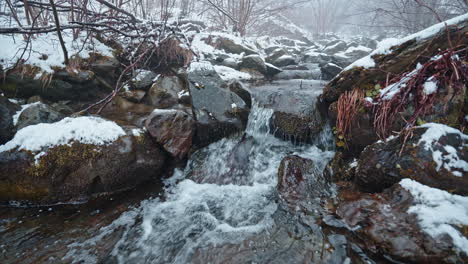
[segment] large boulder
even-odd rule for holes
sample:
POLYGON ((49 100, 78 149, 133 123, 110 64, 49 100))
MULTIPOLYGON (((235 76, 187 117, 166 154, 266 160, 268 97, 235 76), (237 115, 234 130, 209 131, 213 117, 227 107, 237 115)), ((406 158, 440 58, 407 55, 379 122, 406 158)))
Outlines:
MULTIPOLYGON (((366 97, 359 100, 361 105, 356 113, 351 113, 352 118, 345 121, 350 123, 351 129, 341 136, 346 140, 346 154, 355 157, 368 145, 374 143, 379 137, 386 137, 389 131, 400 131, 408 126, 408 121, 413 125, 414 123, 435 122, 461 128, 464 116, 466 116, 466 106, 465 102, 466 86, 454 88, 452 84, 445 82, 438 83, 436 92, 427 96, 431 100, 420 99, 425 95, 419 85, 410 85, 410 94, 403 96, 397 91, 406 91, 400 88, 408 87, 404 80, 411 80, 417 76, 424 76, 422 81, 427 82, 431 76, 438 76, 440 67, 432 64, 442 52, 451 48, 447 38, 447 28, 452 36, 463 36, 461 41, 466 42, 468 27, 468 20, 458 18, 447 22, 448 28, 443 23, 435 25, 428 30, 407 37, 399 40, 393 39, 382 41, 377 49, 369 55, 357 61, 345 69, 326 86, 320 98, 321 109, 328 109, 329 117, 336 118, 338 109, 337 104, 340 97, 346 92, 358 92, 366 97), (375 129, 376 118, 383 118, 386 130, 380 126, 375 129), (389 120, 381 114, 384 108, 384 104, 388 105, 389 120), (396 97, 389 96, 385 91, 393 87, 396 97), (401 79, 394 80, 386 87, 389 82, 394 76, 401 76, 401 79), (413 71, 426 71, 421 75, 414 75, 413 71), (396 99, 390 104, 392 98, 401 99, 400 105, 396 99), (428 105, 427 109, 420 110, 428 105)), ((440 74, 451 74, 444 71, 440 74)), ((449 66, 449 71, 453 69, 449 66)))
POLYGON ((2 144, 10 140, 14 135, 16 130, 13 121, 13 117, 21 108, 20 106, 9 101, 7 97, 0 96, 0 144, 2 144))
POLYGON ((53 123, 59 121, 65 117, 65 116, 48 105, 43 103, 34 103, 23 110, 19 116, 17 123, 17 129, 21 129, 27 126, 42 123, 53 123))
POLYGON ((343 68, 333 63, 327 63, 321 67, 322 79, 325 80, 331 80, 343 70, 343 68))
POLYGON ((159 176, 165 160, 165 155, 159 148, 142 130, 130 127, 123 128, 112 122, 96 117, 79 117, 77 118, 67 118, 57 123, 28 126, 19 131, 11 141, 4 145, 0 146, 0 202, 5 203, 13 201, 22 201, 33 204, 46 204, 77 201, 87 199, 93 195, 112 193, 130 189, 143 182, 159 176))
POLYGON ((155 109, 145 122, 145 127, 149 133, 155 140, 158 143, 168 152, 173 156, 179 159, 183 159, 191 149, 192 145, 193 136, 195 133, 195 123, 191 115, 181 110, 177 110, 169 109, 171 110, 155 109))
POLYGON ((190 93, 192 100, 192 105, 196 123, 196 134, 194 138, 194 144, 200 147, 205 146, 218 140, 224 137, 240 131, 244 129, 247 122, 249 111, 246 103, 235 93, 228 90, 227 85, 216 72, 211 64, 207 62, 193 62, 188 72, 188 77, 190 84, 190 93))
POLYGON ((184 92, 188 92, 187 82, 180 78, 176 76, 160 76, 156 81, 151 87, 143 100, 146 104, 151 105, 157 108, 169 108, 179 103, 179 95, 183 94, 184 92))
POLYGON ((258 55, 250 55, 244 57, 239 65, 240 70, 254 71, 258 72, 262 74, 266 74, 267 72, 267 68, 264 60, 258 55))
POLYGON ((337 40, 337 41, 332 42, 327 46, 323 49, 323 52, 328 53, 326 54, 332 55, 336 53, 341 52, 346 50, 348 46, 346 42, 341 40, 337 40))
POLYGON ((356 172, 355 182, 361 190, 369 192, 379 192, 406 178, 414 179, 426 185, 459 194, 468 195, 468 136, 456 129, 440 124, 430 123, 411 130, 409 135, 402 135, 396 138, 390 139, 385 142, 380 141, 369 146, 362 152, 356 172))
POLYGON ((290 81, 288 82, 279 82, 275 85, 277 89, 272 89, 269 85, 257 87, 252 90, 259 96, 255 96, 261 106, 273 110, 273 114, 270 120, 270 132, 280 139, 290 140, 294 142, 311 142, 318 133, 323 130, 324 121, 317 110, 315 102, 322 86, 319 82, 315 81, 290 81))
POLYGON ((283 67, 291 65, 297 65, 297 63, 294 57, 289 55, 284 55, 276 59, 272 62, 272 64, 278 67, 283 67))
POLYGON ((96 100, 109 92, 114 86, 97 78, 93 72, 89 71, 81 71, 77 73, 73 73, 63 70, 58 70, 55 74, 44 79, 36 79, 35 76, 25 75, 14 72, 1 79, 0 88, 8 97, 28 98, 32 96, 38 95, 47 100, 55 102, 63 100, 70 100, 83 101, 96 100))
POLYGON ((236 54, 240 54, 244 53, 246 55, 251 55, 256 53, 253 48, 250 47, 234 39, 228 37, 218 36, 215 45, 217 48, 222 49, 227 52, 230 53, 236 54))
POLYGON ((451 194, 447 192, 425 186, 407 179, 379 194, 364 194, 349 190, 342 191, 337 198, 339 202, 335 212, 344 222, 341 226, 344 232, 350 232, 357 238, 356 243, 367 252, 393 260, 399 263, 466 263, 468 259, 466 253, 466 232, 463 232, 463 225, 467 224, 466 216, 468 212, 466 205, 467 198, 451 194))
POLYGON ((311 199, 315 199, 329 195, 329 181, 323 177, 321 172, 318 169, 312 160, 307 159, 294 155, 285 157, 281 162, 278 172, 278 177, 277 190, 280 198, 284 200, 288 206, 292 208, 303 207, 307 207, 307 205, 311 199))

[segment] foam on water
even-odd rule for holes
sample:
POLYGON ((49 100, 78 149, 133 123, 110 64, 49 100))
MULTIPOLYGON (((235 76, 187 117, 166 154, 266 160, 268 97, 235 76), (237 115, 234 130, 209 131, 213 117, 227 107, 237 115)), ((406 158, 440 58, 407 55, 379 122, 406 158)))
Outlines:
MULTIPOLYGON (((167 195, 165 200, 151 199, 142 202, 140 206, 124 214, 110 226, 104 228, 102 232, 106 233, 113 228, 121 228, 125 230, 120 240, 112 251, 112 256, 120 263, 188 263, 195 250, 203 247, 221 245, 227 243, 239 243, 253 234, 267 231, 274 223, 272 216, 278 207, 275 201, 276 193, 277 173, 280 162, 286 155, 295 154, 313 159, 317 165, 317 169, 322 170, 334 152, 324 151, 315 146, 297 146, 273 137, 269 132, 269 121, 273 113, 272 110, 261 108, 254 104, 245 135, 221 140, 195 153, 184 171, 176 171, 173 177, 165 181, 167 195)), ((73 256, 74 261, 87 261, 82 255, 87 246, 79 245, 72 245, 71 250, 79 248, 81 253, 73 256)))

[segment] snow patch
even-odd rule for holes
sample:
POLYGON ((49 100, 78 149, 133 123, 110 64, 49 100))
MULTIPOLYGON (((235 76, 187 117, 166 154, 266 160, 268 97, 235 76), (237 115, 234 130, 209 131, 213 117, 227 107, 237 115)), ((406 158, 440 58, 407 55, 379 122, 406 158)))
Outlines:
POLYGON ((40 102, 34 102, 36 103, 26 104, 21 106, 21 110, 17 111, 12 117, 14 126, 16 126, 18 122, 20 116, 22 112, 26 110, 28 108, 34 105, 37 105, 42 103, 40 102))
POLYGON ((461 234, 453 225, 468 225, 468 197, 454 195, 442 190, 426 186, 410 179, 404 179, 399 183, 402 187, 410 192, 414 198, 416 204, 412 206, 408 209, 408 213, 413 213, 417 215, 421 228, 432 237, 436 238, 442 235, 449 235, 452 239, 455 246, 460 250, 468 254, 468 239, 461 234))
POLYGON ((433 77, 431 77, 424 83, 423 88, 424 88, 423 90, 426 95, 428 95, 432 94, 436 92, 438 88, 437 84, 433 79, 433 77))
MULTIPOLYGON (((430 123, 420 126, 424 128, 428 128, 424 134, 422 135, 418 145, 423 144, 425 149, 432 152, 434 162, 437 164, 437 171, 439 171, 442 167, 453 174, 455 176, 463 176, 461 172, 456 170, 461 170, 468 173, 468 163, 462 159, 457 155, 457 151, 454 147, 449 145, 443 146, 443 151, 434 149, 434 146, 440 145, 438 142, 441 137, 450 134, 455 134, 459 135, 462 140, 468 140, 468 135, 463 134, 462 132, 458 130, 442 124, 433 123, 430 123)), ((460 147, 459 151, 463 151, 464 147, 468 146, 468 144, 464 144, 460 147)))
POLYGON ((43 123, 26 127, 18 131, 12 140, 0 146, 0 152, 8 151, 17 148, 20 150, 28 150, 34 152, 60 145, 66 145, 74 141, 76 141, 84 144, 105 145, 112 142, 125 135, 124 130, 114 122, 97 117, 79 117, 75 118, 66 118, 58 122, 49 124, 43 123))

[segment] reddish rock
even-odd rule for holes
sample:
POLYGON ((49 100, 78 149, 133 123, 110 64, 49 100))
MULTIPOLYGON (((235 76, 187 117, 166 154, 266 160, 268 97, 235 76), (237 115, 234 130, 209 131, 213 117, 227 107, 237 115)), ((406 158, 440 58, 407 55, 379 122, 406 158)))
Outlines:
POLYGON ((175 157, 182 159, 187 155, 192 146, 192 141, 195 130, 195 123, 192 116, 181 110, 161 110, 157 109, 147 119, 145 123, 146 128, 150 134, 159 144, 163 146, 165 150, 175 157))

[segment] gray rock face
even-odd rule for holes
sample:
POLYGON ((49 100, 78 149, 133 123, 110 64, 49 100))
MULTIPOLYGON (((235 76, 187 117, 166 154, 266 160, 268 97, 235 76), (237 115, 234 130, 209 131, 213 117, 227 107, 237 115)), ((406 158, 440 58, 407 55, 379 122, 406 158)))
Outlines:
POLYGON ((332 63, 327 63, 327 64, 321 67, 322 77, 323 80, 331 80, 340 73, 343 69, 337 65, 332 63))
POLYGON ((181 110, 161 110, 157 109, 149 116, 145 123, 145 127, 153 138, 168 152, 174 157, 182 159, 187 155, 192 146, 192 140, 195 133, 195 123, 192 116, 181 110))
POLYGON ((165 161, 165 155, 146 133, 135 136, 131 127, 125 129, 127 134, 109 145, 99 146, 75 142, 68 145, 62 145, 42 150, 47 153, 36 160, 34 155, 26 151, 13 150, 0 153, 0 202, 5 203, 12 201, 21 201, 37 205, 65 202, 81 201, 97 194, 109 194, 130 189, 148 180, 159 176, 165 161))
POLYGON ((30 106, 23 111, 20 115, 18 119, 17 128, 21 129, 27 126, 42 123, 51 123, 59 121, 65 117, 65 116, 51 107, 45 104, 41 103, 37 103, 30 106))
POLYGON ((315 136, 322 130, 324 122, 316 108, 316 103, 317 97, 320 93, 322 84, 316 81, 289 81, 287 82, 279 82, 273 85, 278 87, 270 87, 268 84, 251 90, 255 93, 255 97, 261 105, 266 108, 273 109, 274 113, 270 121, 270 130, 276 137, 297 142, 311 142, 315 136))
POLYGON ((192 105, 196 121, 197 131, 194 142, 198 146, 204 146, 216 141, 226 136, 237 132, 243 129, 246 124, 249 110, 244 100, 236 94, 228 90, 226 84, 219 76, 210 63, 194 62, 189 70, 188 77, 190 84, 190 94, 192 98, 192 105))
POLYGON ((143 70, 141 72, 137 73, 137 74, 132 81, 131 84, 134 89, 141 90, 145 90, 145 91, 149 89, 153 83, 153 80, 159 75, 151 71, 143 70))
POLYGON ((147 104, 154 106, 157 108, 168 108, 177 104, 179 99, 179 93, 184 92, 187 88, 185 87, 186 85, 183 80, 176 76, 160 76, 157 80, 152 86, 147 93, 143 101, 147 104))
POLYGON ((13 118, 12 118, 15 113, 21 109, 21 107, 20 106, 10 102, 7 97, 0 96, 0 145, 5 143, 9 141, 14 135, 15 131, 15 128, 13 122, 13 118))
POLYGON ((258 55, 250 55, 243 58, 239 66, 241 70, 243 69, 252 70, 256 71, 260 73, 265 74, 267 73, 267 68, 265 64, 265 61, 258 55))

